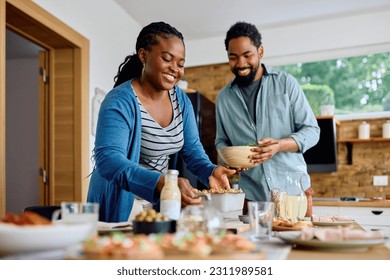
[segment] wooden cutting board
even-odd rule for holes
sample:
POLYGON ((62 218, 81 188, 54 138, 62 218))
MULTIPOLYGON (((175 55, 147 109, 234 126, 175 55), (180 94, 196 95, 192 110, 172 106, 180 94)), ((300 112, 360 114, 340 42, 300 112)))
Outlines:
POLYGON ((244 224, 243 222, 239 221, 228 221, 230 222, 225 222, 222 228, 228 231, 230 231, 236 234, 240 234, 250 230, 250 225, 248 224, 244 224))

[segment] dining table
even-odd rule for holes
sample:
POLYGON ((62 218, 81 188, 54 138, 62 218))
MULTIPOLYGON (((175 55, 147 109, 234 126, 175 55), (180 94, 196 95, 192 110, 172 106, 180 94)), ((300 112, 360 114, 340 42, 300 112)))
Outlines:
MULTIPOLYGON (((253 259, 272 260, 390 260, 390 240, 385 237, 382 242, 378 242, 375 246, 351 247, 352 248, 338 247, 327 248, 326 246, 316 247, 305 247, 287 242, 280 238, 280 234, 289 233, 285 231, 273 231, 272 236, 270 240, 257 242, 254 252, 248 253, 230 254, 215 256, 210 256, 208 260, 219 259, 228 259, 249 260, 253 259)), ((244 224, 230 220, 227 229, 236 234, 239 234, 245 236, 250 240, 250 228, 248 224, 244 224)), ((180 255, 176 256, 171 256, 167 259, 181 259, 185 260, 192 259, 197 259, 193 256, 180 255)), ((356 222, 354 221, 347 225, 353 229, 365 230, 356 222)))
MULTIPOLYGON (((230 254, 215 256, 211 256, 207 259, 226 259, 249 260, 257 259, 266 260, 390 260, 390 240, 385 237, 384 241, 372 246, 353 248, 341 248, 311 247, 304 247, 284 240, 279 237, 282 234, 287 232, 285 231, 278 232, 274 231, 270 240, 257 242, 254 252, 248 253, 230 254)), ((74 255, 74 250, 69 250, 65 251, 61 250, 51 251, 31 252, 15 254, 11 254, 0 256, 0 260, 4 259, 13 260, 21 260, 25 259, 29 260, 38 259, 36 260, 53 259, 61 260, 80 258, 74 255), (69 258, 69 252, 72 252, 71 256, 69 258)), ((250 238, 250 231, 248 225, 244 225, 233 232, 250 238)), ((192 256, 181 255, 171 256, 167 259, 197 259, 192 256)), ((118 231, 126 229, 126 234, 133 235, 130 227, 127 228, 119 227, 118 231)), ((102 230, 99 235, 104 235, 112 233, 112 230, 102 230)), ((357 223, 353 221, 352 226, 356 229, 364 229, 357 223)))
POLYGON ((362 250, 343 250, 339 251, 335 250, 314 250, 298 248, 293 248, 287 256, 287 260, 390 260, 390 243, 385 244, 372 247, 362 250))

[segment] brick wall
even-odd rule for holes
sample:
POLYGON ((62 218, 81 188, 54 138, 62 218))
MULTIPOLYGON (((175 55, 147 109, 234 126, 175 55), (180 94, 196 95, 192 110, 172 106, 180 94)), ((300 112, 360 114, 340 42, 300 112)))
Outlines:
MULTIPOLYGON (((386 187, 373 187, 373 175, 390 175, 390 141, 383 142, 366 142, 352 143, 352 165, 348 161, 348 155, 347 142, 338 143, 338 171, 330 173, 311 173, 312 185, 315 192, 315 196, 322 197, 329 197, 352 196, 371 197, 384 196, 390 193, 390 186, 386 187)), ((209 100, 215 103, 216 96, 221 88, 234 77, 230 70, 228 64, 218 64, 205 66, 186 68, 185 79, 189 82, 189 87, 197 90, 209 100)), ((349 121, 340 121, 337 127, 337 139, 358 138, 358 127, 362 120, 353 120, 349 121)), ((215 135, 215 131, 210 131, 215 128, 214 108, 208 106, 208 110, 212 110, 203 121, 206 131, 202 132, 210 135, 215 135), (207 127, 207 123, 212 124, 207 127)), ((381 137, 382 133, 382 124, 386 119, 366 119, 371 127, 371 137, 381 137)), ((206 144, 209 147, 213 145, 211 137, 206 144)))
MULTIPOLYGON (((373 175, 390 175, 390 141, 382 142, 352 142, 349 144, 346 142, 339 142, 337 146, 338 156, 337 154, 338 164, 338 171, 331 173, 315 173, 311 174, 313 188, 316 192, 316 196, 330 197, 351 196, 359 196, 366 197, 383 196, 390 193, 390 187, 373 187, 373 175), (351 145, 351 149, 352 163, 348 163, 348 145, 351 145)), ((353 120, 349 121, 341 121, 337 126, 337 138, 340 139, 350 138, 354 139, 358 138, 358 127, 363 120, 353 120)), ((371 137, 381 137, 382 133, 382 124, 386 119, 366 119, 371 126, 370 133, 371 137)))

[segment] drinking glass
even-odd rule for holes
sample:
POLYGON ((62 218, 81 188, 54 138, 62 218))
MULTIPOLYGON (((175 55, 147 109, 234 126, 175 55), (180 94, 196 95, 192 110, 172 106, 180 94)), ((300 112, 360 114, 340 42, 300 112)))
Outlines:
POLYGON ((271 239, 272 229, 272 222, 274 215, 274 203, 267 201, 248 201, 248 212, 249 216, 250 226, 251 233, 250 233, 252 240, 256 241, 267 240, 271 239))
POLYGON ((61 214, 61 222, 65 224, 74 224, 87 223, 91 224, 91 230, 90 237, 97 235, 97 226, 99 211, 99 203, 83 202, 61 202, 61 209, 54 211, 52 218, 53 222, 57 221, 61 214))

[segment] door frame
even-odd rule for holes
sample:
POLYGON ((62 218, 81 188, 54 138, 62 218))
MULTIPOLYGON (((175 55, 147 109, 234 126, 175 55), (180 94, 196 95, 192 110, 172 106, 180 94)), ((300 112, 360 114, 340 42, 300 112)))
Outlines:
POLYGON ((49 105, 50 109, 49 117, 51 122, 49 136, 49 158, 50 172, 49 176, 51 193, 50 204, 58 204, 60 200, 69 199, 76 201, 85 201, 88 188, 89 160, 89 40, 84 37, 33 2, 16 0, 0 0, 0 218, 5 214, 6 208, 6 106, 5 98, 6 56, 5 50, 6 46, 6 27, 13 31, 48 50, 50 54, 50 69, 49 77, 50 81, 49 90, 51 96, 49 105), (67 163, 72 167, 58 165, 58 150, 56 145, 63 149, 63 143, 57 144, 59 130, 55 121, 61 117, 61 94, 65 91, 68 95, 70 90, 71 94, 65 98, 71 99, 71 114, 72 128, 70 142, 66 148, 71 151, 71 160, 67 163), (56 51, 63 54, 63 50, 70 50, 71 56, 65 68, 55 64, 56 51), (60 82, 55 82, 58 77, 62 77, 64 73, 72 76, 67 84, 68 88, 64 91, 60 82), (70 174, 72 186, 65 188, 57 182, 57 178, 68 176, 70 174), (67 169, 68 173, 64 174, 62 168, 67 169))
POLYGON ((46 72, 50 72, 50 52, 46 50, 42 50, 38 52, 39 70, 39 142, 39 176, 40 174, 39 183, 39 201, 40 205, 45 205, 50 204, 50 183, 47 178, 47 174, 50 170, 49 159, 50 154, 49 150, 49 144, 50 110, 50 98, 49 80, 47 76, 46 72))

